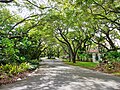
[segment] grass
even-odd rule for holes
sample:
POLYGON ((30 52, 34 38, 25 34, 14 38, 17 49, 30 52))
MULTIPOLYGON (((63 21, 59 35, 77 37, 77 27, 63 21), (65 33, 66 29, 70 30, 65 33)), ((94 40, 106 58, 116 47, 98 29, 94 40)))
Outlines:
POLYGON ((93 69, 98 65, 98 63, 90 62, 84 62, 76 61, 76 63, 65 61, 65 64, 76 66, 79 66, 84 68, 93 69))
MULTIPOLYGON (((99 63, 94 63, 94 62, 81 62, 81 61, 76 61, 76 63, 70 62, 68 60, 65 59, 62 59, 64 63, 69 65, 73 65, 73 66, 79 66, 79 67, 83 67, 84 68, 95 70, 98 69, 96 68, 99 63), (96 69, 95 68, 96 68, 96 69)), ((119 76, 120 77, 120 71, 117 71, 117 72, 112 72, 108 74, 111 74, 115 76, 119 76)), ((108 72, 104 72, 104 73, 108 73, 108 72)))

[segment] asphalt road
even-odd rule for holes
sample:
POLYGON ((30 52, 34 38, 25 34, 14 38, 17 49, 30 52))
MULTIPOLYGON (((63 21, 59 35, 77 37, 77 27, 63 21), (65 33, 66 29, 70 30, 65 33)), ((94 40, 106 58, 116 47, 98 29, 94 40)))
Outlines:
POLYGON ((14 83, 0 86, 0 90, 120 90, 120 77, 118 77, 102 73, 86 69, 74 66, 66 65, 58 59, 54 60, 48 60, 45 58, 43 58, 43 62, 42 60, 41 65, 36 71, 31 74, 30 74, 28 78, 24 80, 18 81, 14 83))

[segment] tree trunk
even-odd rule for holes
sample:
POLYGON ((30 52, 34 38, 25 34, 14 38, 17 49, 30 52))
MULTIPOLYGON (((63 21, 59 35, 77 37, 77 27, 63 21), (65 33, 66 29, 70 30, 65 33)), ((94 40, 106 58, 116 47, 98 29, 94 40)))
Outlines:
POLYGON ((58 59, 60 56, 60 52, 58 47, 57 54, 58 59))
POLYGON ((78 54, 77 55, 77 60, 80 60, 80 58, 78 54))
POLYGON ((69 62, 71 62, 71 56, 69 52, 69 62))
POLYGON ((76 55, 73 51, 72 55, 72 59, 73 63, 76 63, 76 55))
POLYGON ((73 63, 76 63, 76 56, 72 56, 72 59, 73 63))

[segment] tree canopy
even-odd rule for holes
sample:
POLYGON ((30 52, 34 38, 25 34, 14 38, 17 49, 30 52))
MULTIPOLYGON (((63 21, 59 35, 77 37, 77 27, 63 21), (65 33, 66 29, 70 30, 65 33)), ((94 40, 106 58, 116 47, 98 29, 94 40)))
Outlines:
MULTIPOLYGON (((75 64, 76 58, 78 55, 78 51, 80 52, 79 54, 81 54, 88 51, 92 48, 96 48, 97 47, 101 52, 106 51, 106 52, 111 51, 118 51, 120 48, 120 31, 119 33, 120 27, 120 4, 119 0, 65 0, 47 0, 43 2, 42 1, 30 0, 20 1, 20 0, 12 2, 14 0, 1 0, 0 2, 6 2, 4 3, 13 2, 5 5, 1 3, 0 6, 1 7, 0 12, 1 12, 0 19, 0 44, 2 59, 3 60, 5 59, 9 61, 12 60, 16 60, 20 61, 24 58, 25 60, 30 59, 39 58, 42 54, 46 52, 52 49, 54 49, 52 51, 58 50, 55 46, 60 46, 59 50, 60 49, 64 51, 68 52, 69 57, 75 64), (23 12, 22 10, 26 10, 25 16, 21 16, 20 12, 24 13, 23 12), (15 7, 15 11, 10 8, 15 7)), ((64 53, 60 54, 64 56, 64 53)))

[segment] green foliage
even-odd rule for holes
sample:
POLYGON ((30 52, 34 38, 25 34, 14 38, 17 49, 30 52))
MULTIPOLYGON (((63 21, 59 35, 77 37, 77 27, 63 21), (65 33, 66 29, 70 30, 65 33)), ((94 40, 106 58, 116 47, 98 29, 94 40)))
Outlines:
MULTIPOLYGON (((18 22, 22 20, 22 18, 15 14, 14 16, 9 10, 4 7, 0 9, 0 63, 5 65, 9 63, 16 63, 20 64, 21 63, 26 62, 31 59, 33 58, 35 59, 39 59, 40 53, 41 55, 42 49, 41 51, 42 45, 38 43, 42 43, 39 39, 41 39, 41 37, 36 38, 36 37, 33 36, 37 36, 36 35, 32 36, 35 38, 34 39, 29 36, 28 35, 28 28, 32 26, 35 22, 36 21, 31 21, 33 20, 27 22, 26 20, 24 24, 25 25, 19 26, 19 25, 15 27, 12 30, 11 28, 18 22)), ((45 46, 44 44, 43 46, 45 46)))
POLYGON ((21 55, 20 60, 21 62, 25 62, 26 60, 26 58, 22 56, 21 55))
POLYGON ((40 61, 36 59, 34 60, 29 60, 29 63, 33 65, 39 65, 39 63, 40 61))
POLYGON ((24 70, 25 71, 30 68, 30 64, 25 62, 26 63, 21 63, 20 66, 20 68, 24 70))
POLYGON ((114 51, 109 51, 111 52, 107 52, 106 57, 109 61, 114 62, 120 62, 120 52, 114 51))
POLYGON ((8 72, 12 69, 12 65, 8 64, 7 63, 4 67, 2 64, 1 69, 1 70, 5 72, 6 73, 10 73, 8 72))
POLYGON ((84 54, 79 54, 80 59, 82 59, 82 61, 86 61, 88 58, 89 57, 88 54, 82 53, 84 54))
POLYGON ((21 63, 20 65, 16 64, 11 64, 1 65, 0 68, 0 74, 3 75, 5 74, 6 75, 10 76, 15 75, 30 69, 31 65, 28 63, 21 63))
POLYGON ((2 42, 2 45, 6 48, 3 50, 7 55, 10 54, 11 55, 15 53, 13 46, 14 46, 14 42, 10 40, 7 38, 3 38, 1 42, 2 42))
MULTIPOLYGON (((57 43, 54 37, 57 37, 57 40, 63 44, 65 44, 63 49, 66 48, 69 55, 73 55, 72 57, 77 54, 77 50, 83 51, 87 51, 92 45, 95 46, 100 46, 101 50, 107 50, 111 49, 115 50, 119 48, 119 46, 113 42, 116 40, 120 40, 119 29, 120 24, 119 21, 119 12, 120 4, 119 0, 86 0, 61 0, 63 1, 57 0, 48 0, 50 5, 51 6, 51 3, 55 3, 55 7, 54 9, 54 5, 51 7, 46 7, 46 5, 40 3, 34 0, 31 0, 31 5, 29 1, 26 1, 21 4, 17 3, 12 5, 14 5, 18 4, 17 7, 20 8, 23 6, 27 9, 34 12, 32 17, 28 16, 28 17, 24 19, 7 9, 7 5, 3 6, 0 4, 1 7, 0 12, 0 63, 4 64, 13 63, 18 63, 29 62, 29 60, 35 59, 39 59, 42 53, 47 53, 49 57, 51 57, 55 55, 55 50, 57 50, 55 46, 56 42, 57 43), (111 48, 106 47, 107 43, 111 48), (61 31, 57 29, 60 27, 61 31), (14 25, 18 25, 14 27, 13 28, 14 25)), ((108 53, 107 58, 108 58, 113 61, 120 61, 118 53, 108 53)), ((79 54, 80 58, 85 59, 89 57, 85 54, 79 54)), ((36 63, 37 65, 37 60, 35 61, 31 61, 32 64, 36 63)))
POLYGON ((34 70, 39 67, 38 66, 38 65, 31 65, 29 69, 30 70, 34 70))
POLYGON ((49 47, 47 50, 47 53, 48 59, 53 59, 51 58, 55 57, 55 52, 54 48, 49 47))

